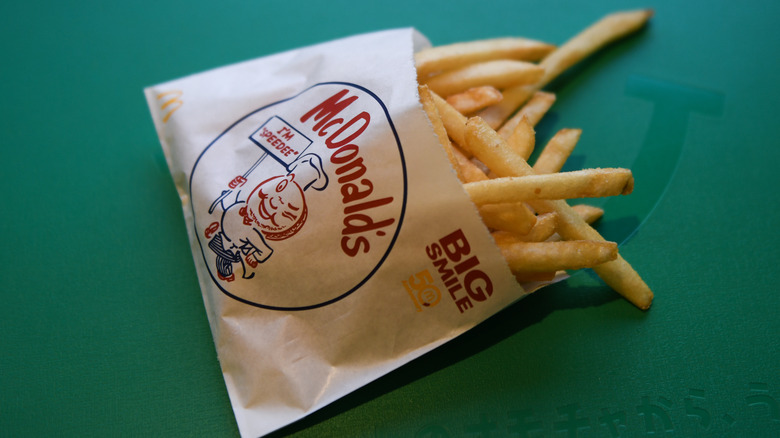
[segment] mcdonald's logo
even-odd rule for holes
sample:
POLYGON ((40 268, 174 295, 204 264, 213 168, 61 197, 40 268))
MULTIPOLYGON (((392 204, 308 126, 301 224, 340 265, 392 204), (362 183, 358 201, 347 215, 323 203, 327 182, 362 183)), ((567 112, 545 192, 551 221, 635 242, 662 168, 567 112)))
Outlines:
POLYGON ((167 123, 172 114, 177 110, 183 105, 183 101, 180 99, 183 93, 180 89, 171 91, 160 93, 156 96, 158 101, 162 101, 161 110, 166 111, 162 119, 163 123, 167 123))

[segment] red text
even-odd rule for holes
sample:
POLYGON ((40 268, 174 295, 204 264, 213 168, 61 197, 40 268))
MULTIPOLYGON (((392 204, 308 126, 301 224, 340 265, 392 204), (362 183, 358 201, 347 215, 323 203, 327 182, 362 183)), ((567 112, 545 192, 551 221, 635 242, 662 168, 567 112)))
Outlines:
POLYGON ((461 313, 474 307, 474 302, 482 302, 493 294, 493 284, 488 275, 481 270, 477 269, 480 263, 476 255, 471 255, 471 248, 462 230, 458 229, 432 244, 426 247, 426 254, 432 261, 451 298, 461 313))
POLYGON ((340 188, 344 214, 341 244, 342 251, 353 258, 361 252, 368 253, 371 248, 371 234, 381 237, 387 235, 385 229, 395 222, 395 218, 375 219, 375 209, 393 202, 394 197, 371 198, 375 185, 366 175, 368 170, 360 153, 360 148, 355 142, 368 127, 371 121, 370 113, 363 111, 345 121, 344 117, 337 117, 342 111, 358 100, 358 96, 345 97, 349 91, 345 89, 330 97, 302 116, 300 121, 305 122, 311 118, 316 122, 311 129, 320 137, 325 137, 325 145, 331 151, 330 162, 337 167, 335 171, 340 188))

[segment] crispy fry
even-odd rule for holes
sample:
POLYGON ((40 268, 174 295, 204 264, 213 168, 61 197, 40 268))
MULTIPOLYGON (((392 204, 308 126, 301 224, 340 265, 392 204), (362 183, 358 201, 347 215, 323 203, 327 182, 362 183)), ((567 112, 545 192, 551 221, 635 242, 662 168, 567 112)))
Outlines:
POLYGON ((528 233, 524 234, 507 231, 495 231, 491 233, 496 243, 505 245, 517 242, 539 242, 544 241, 554 235, 557 224, 555 213, 548 213, 536 216, 536 221, 533 227, 528 233))
MULTIPOLYGON (((603 216, 604 210, 598 207, 591 206, 584 204, 571 205, 572 210, 578 214, 587 224, 592 224, 602 216, 603 216)), ((557 241, 562 240, 561 236, 557 233, 550 235, 547 240, 552 241, 557 241)))
POLYGON ((453 153, 458 163, 461 173, 461 181, 462 183, 481 181, 489 179, 485 172, 466 156, 461 149, 453 145, 453 153))
POLYGON ((561 129, 551 138, 537 158, 533 166, 535 173, 540 174, 559 172, 562 168, 579 140, 582 131, 579 129, 561 129))
POLYGON ((490 126, 498 128, 521 105, 531 96, 567 69, 606 45, 630 34, 641 28, 653 14, 651 10, 639 10, 609 14, 572 38, 563 45, 544 58, 539 64, 545 72, 542 78, 532 85, 519 85, 502 91, 504 96, 501 102, 478 113, 490 126))
POLYGON ((502 99, 502 95, 500 91, 494 87, 490 86, 482 86, 472 88, 456 94, 451 95, 445 100, 459 112, 463 114, 470 114, 480 110, 488 106, 498 103, 502 99))
POLYGON ((579 240, 550 242, 518 242, 508 245, 499 247, 511 270, 515 271, 536 272, 546 272, 573 269, 591 268, 616 259, 618 254, 616 242, 579 240))
POLYGON ((571 207, 586 223, 591 224, 593 223, 602 217, 605 211, 601 208, 584 204, 578 204, 576 205, 572 205, 571 207))
POLYGON ((481 169, 483 173, 485 173, 488 177, 489 178, 494 178, 495 176, 486 165, 476 158, 477 157, 473 157, 469 160, 478 168, 481 169))
MULTIPOLYGON (((533 175, 533 170, 523 158, 509 150, 504 141, 485 121, 475 117, 468 120, 464 133, 467 141, 463 146, 491 168, 491 170, 500 176, 516 176, 533 175)), ((595 267, 594 271, 613 289, 641 309, 650 308, 654 294, 628 262, 619 255, 616 260, 595 267)), ((592 228, 563 200, 552 201, 546 200, 528 202, 539 213, 556 212, 558 216, 560 236, 568 240, 603 240, 599 233, 592 228)))
POLYGON ((460 181, 465 181, 459 163, 454 154, 452 145, 448 136, 430 92, 427 86, 423 85, 418 87, 420 99, 423 108, 432 124, 435 133, 460 181))
POLYGON ((518 123, 519 123, 524 117, 531 126, 535 126, 543 117, 552 106, 556 99, 555 94, 542 91, 537 91, 514 116, 505 122, 498 131, 501 136, 505 138, 509 138, 518 123))
POLYGON ((419 77, 423 78, 433 73, 459 68, 466 65, 498 59, 512 59, 526 61, 537 61, 551 52, 555 47, 549 44, 524 38, 498 38, 445 45, 422 50, 415 55, 415 61, 419 77))
POLYGON ((572 66, 608 44, 626 36, 640 29, 653 15, 652 10, 638 10, 609 14, 568 41, 558 49, 543 59, 541 63, 545 70, 545 74, 539 84, 543 86, 572 66))
POLYGON ((569 172, 538 175, 529 175, 518 177, 500 177, 489 180, 463 184, 473 203, 478 205, 535 200, 547 200, 613 196, 629 194, 633 189, 633 179, 630 169, 609 168, 607 169, 588 169, 569 172))
MULTIPOLYGON (((449 136, 456 144, 463 145, 465 141, 464 135, 467 118, 448 103, 436 93, 432 93, 433 99, 436 105, 442 121, 449 136)), ((463 151, 468 158, 471 158, 471 154, 464 150, 463 151)))
POLYGON ((528 208, 525 203, 513 203, 491 204, 483 205, 478 207, 480 215, 488 228, 507 231, 522 234, 526 234, 530 232, 536 223, 536 215, 528 208))
POLYGON ((523 61, 503 60, 495 60, 468 66, 437 75, 423 81, 433 91, 441 96, 447 96, 465 91, 470 88, 489 85, 501 89, 518 85, 535 83, 543 77, 544 71, 538 65, 523 61))
POLYGON ((527 160, 533 152, 535 145, 535 133, 531 124, 524 118, 515 126, 515 128, 511 134, 507 139, 507 143, 509 147, 522 157, 527 160))

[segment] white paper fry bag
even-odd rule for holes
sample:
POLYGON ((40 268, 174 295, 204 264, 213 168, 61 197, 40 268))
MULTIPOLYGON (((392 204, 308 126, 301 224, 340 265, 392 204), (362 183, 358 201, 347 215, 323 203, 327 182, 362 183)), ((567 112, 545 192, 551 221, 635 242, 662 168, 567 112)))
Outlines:
POLYGON ((253 60, 149 87, 145 94, 181 200, 203 297, 223 373, 241 434, 246 437, 261 436, 301 418, 466 331, 527 293, 515 280, 452 169, 419 102, 413 52, 428 42, 411 28, 367 34, 253 60))

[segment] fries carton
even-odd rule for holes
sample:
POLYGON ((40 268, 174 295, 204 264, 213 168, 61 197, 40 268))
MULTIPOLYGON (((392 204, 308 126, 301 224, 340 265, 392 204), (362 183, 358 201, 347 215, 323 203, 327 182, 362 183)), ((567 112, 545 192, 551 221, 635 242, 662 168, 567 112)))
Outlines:
POLYGON ((531 291, 515 280, 450 165, 419 102, 413 52, 429 43, 412 28, 367 34, 282 53, 209 71, 147 88, 144 92, 181 201, 203 298, 229 395, 242 436, 261 436, 297 420, 461 334, 531 291))

